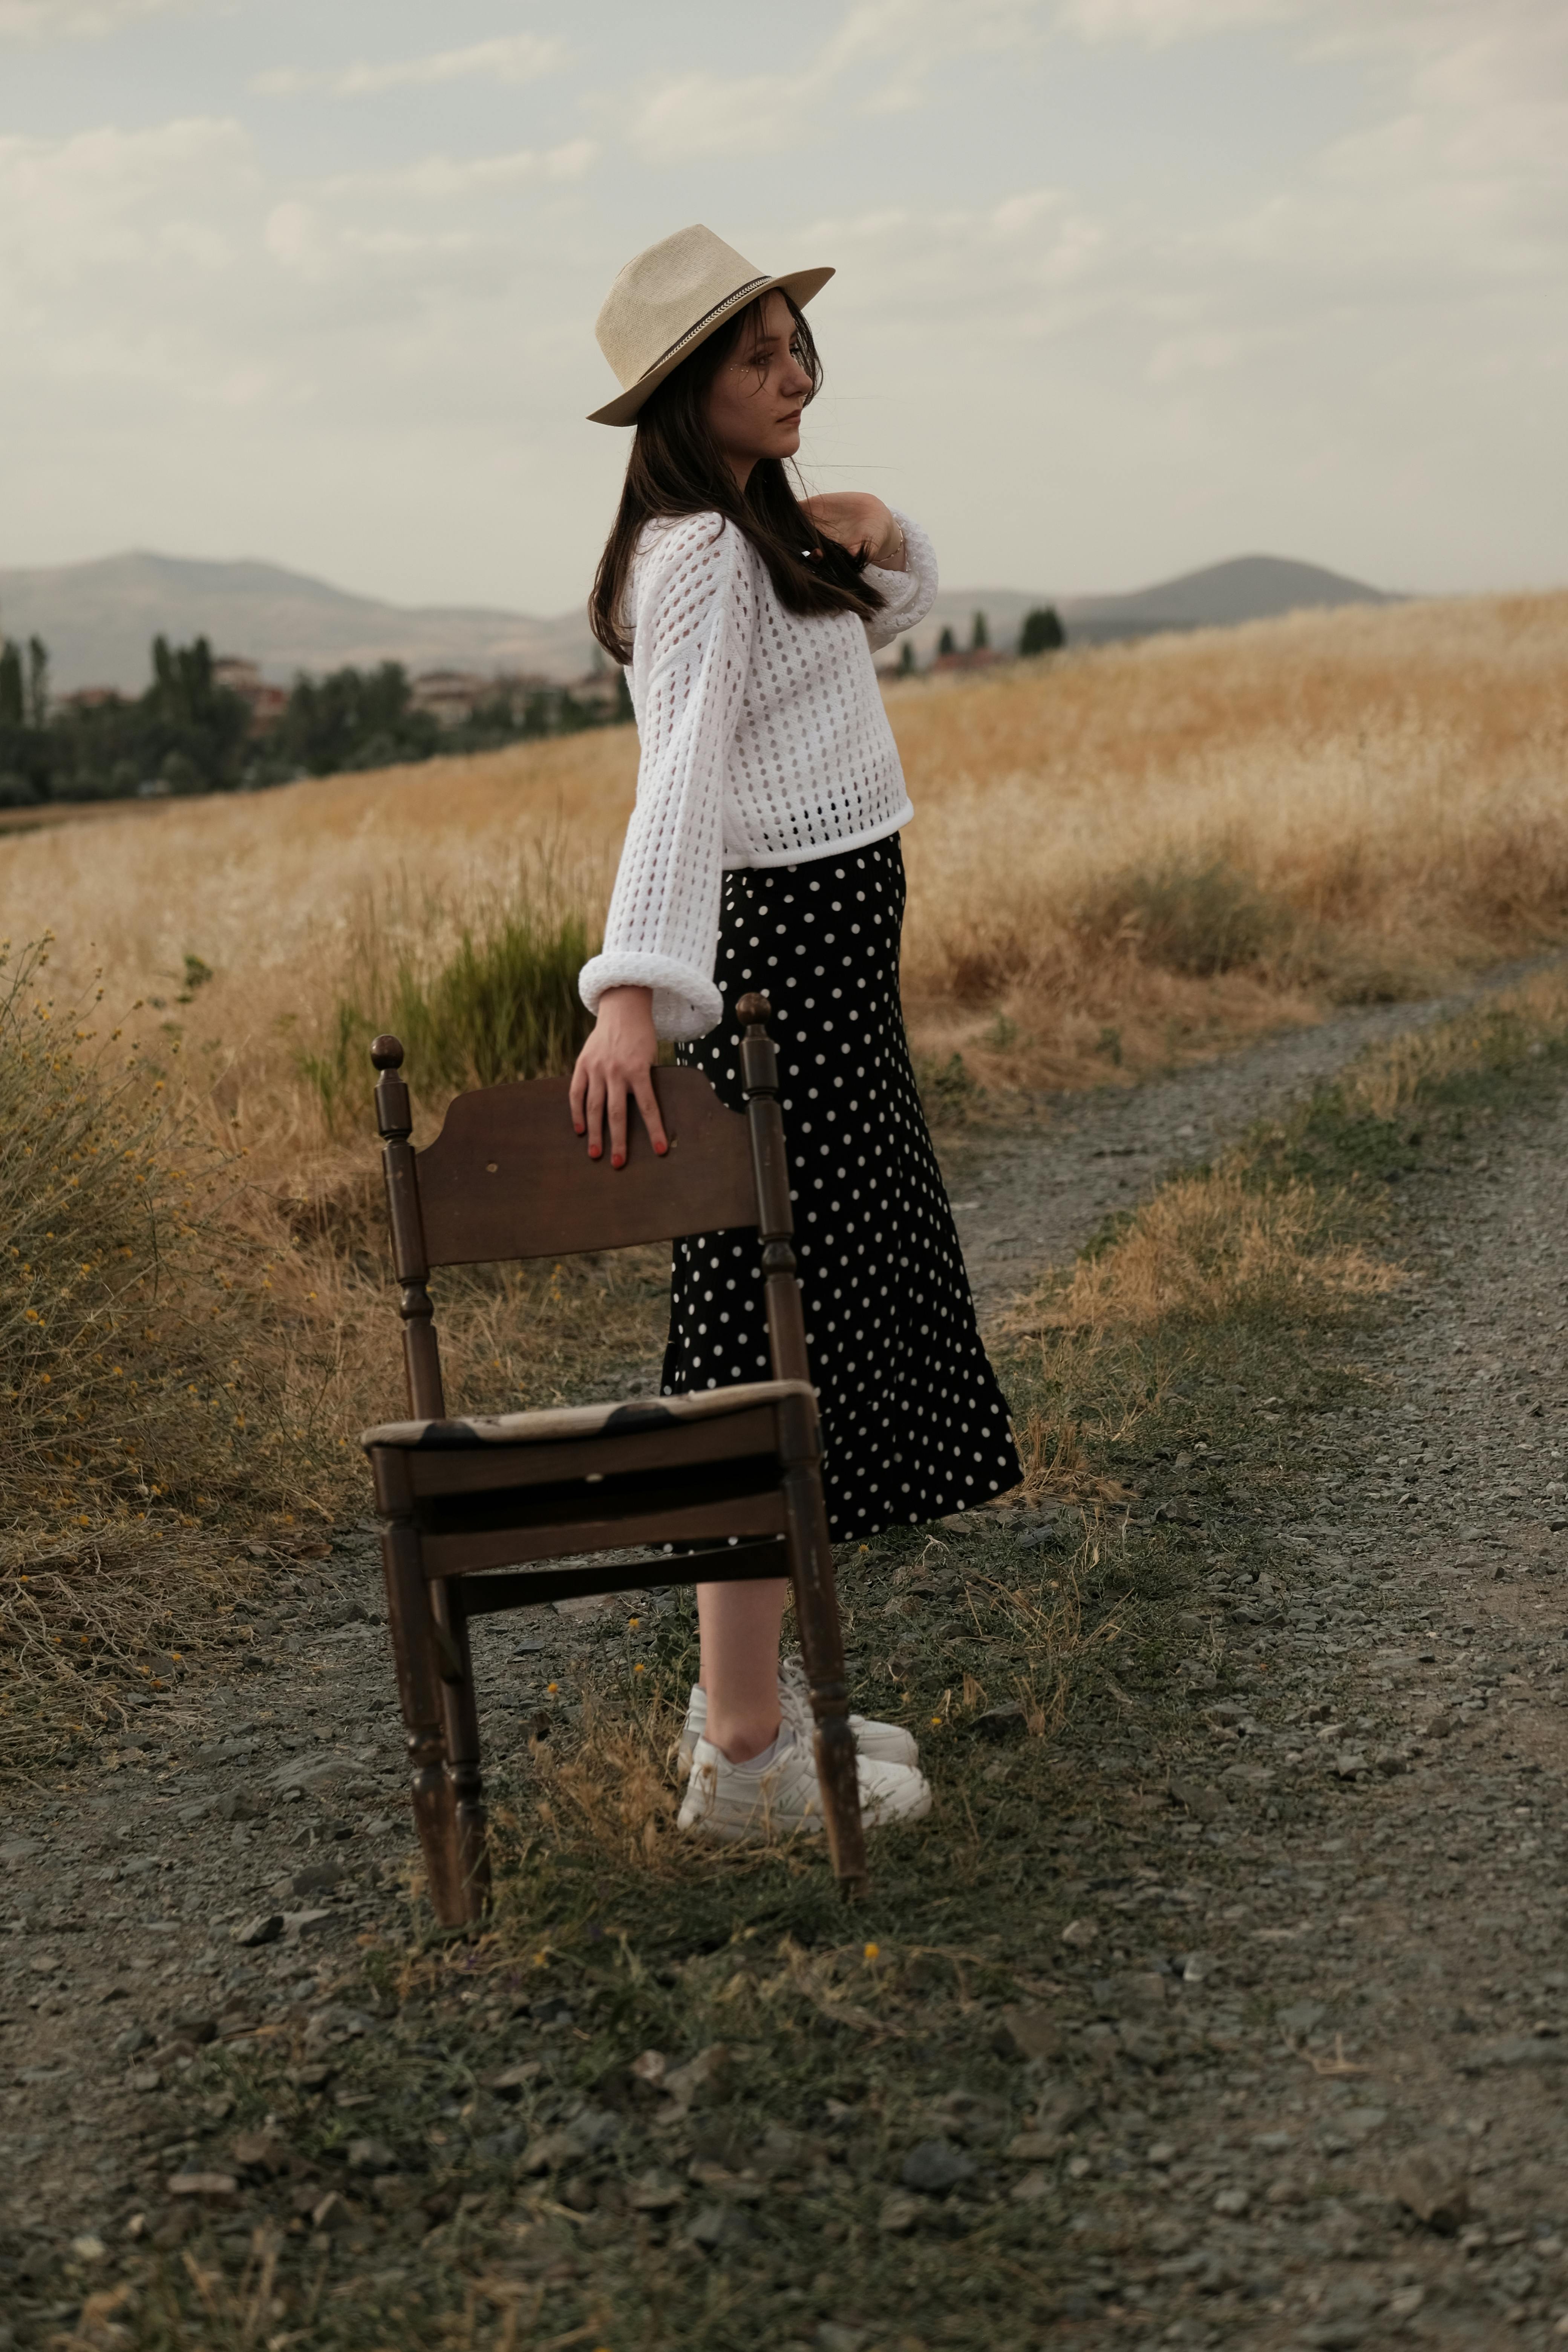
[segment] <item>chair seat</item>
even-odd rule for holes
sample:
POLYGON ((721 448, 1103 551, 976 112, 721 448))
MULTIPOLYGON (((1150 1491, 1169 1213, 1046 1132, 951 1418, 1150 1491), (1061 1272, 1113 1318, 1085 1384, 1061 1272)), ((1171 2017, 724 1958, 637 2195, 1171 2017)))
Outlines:
POLYGON ((815 1400, 815 1389, 806 1381, 779 1381, 749 1383, 632 1402, 601 1404, 497 1415, 414 1421, 381 1425, 364 1432, 360 1442, 364 1451, 384 1448, 425 1452, 473 1450, 480 1447, 557 1444, 611 1435, 618 1436, 726 1418, 800 1395, 815 1400))

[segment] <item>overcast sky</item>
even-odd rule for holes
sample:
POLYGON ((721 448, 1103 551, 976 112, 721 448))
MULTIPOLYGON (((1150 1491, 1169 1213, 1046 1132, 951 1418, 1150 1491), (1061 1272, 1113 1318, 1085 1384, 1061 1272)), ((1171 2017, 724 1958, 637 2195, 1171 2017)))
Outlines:
POLYGON ((582 420, 615 386, 591 332, 607 283, 631 252, 701 218, 764 269, 837 264, 813 312, 829 377, 803 453, 814 488, 872 488, 929 523, 949 582, 1069 592, 1126 588, 1243 551, 1296 554, 1389 586, 1449 591, 1568 579, 1568 6, 1563 0, 0 0, 0 564, 63 562, 136 546, 210 557, 264 556, 396 601, 489 603, 547 613, 582 601, 612 507, 627 438, 582 420))

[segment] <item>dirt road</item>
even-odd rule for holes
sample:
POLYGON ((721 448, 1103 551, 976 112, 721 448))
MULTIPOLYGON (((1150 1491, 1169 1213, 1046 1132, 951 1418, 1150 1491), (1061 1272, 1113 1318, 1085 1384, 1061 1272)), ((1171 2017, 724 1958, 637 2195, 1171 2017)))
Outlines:
MULTIPOLYGON (((717 2291, 768 2216, 767 2167, 694 2152, 688 2185, 625 2192, 671 2151, 630 2108, 595 2137, 568 2105, 578 2175, 522 2231, 585 2246, 631 2203, 710 2284, 704 2331, 649 2339, 721 2347, 742 2340, 863 2352, 933 2345, 1150 2342, 1249 2347, 1544 2345, 1568 2336, 1568 2000, 1563 1801, 1568 1740, 1568 1476, 1563 1449, 1568 1103, 1550 1103, 1402 1188, 1402 1245, 1421 1278, 1357 1350, 1363 1381, 1332 1411, 1247 1398, 1234 1407, 1269 1476, 1227 1505, 1202 1453, 1149 1464, 1145 1499, 1201 1521, 1201 1562, 1162 1692, 1137 1692, 1063 1738, 1054 1864, 1033 1906, 1034 1985, 1052 2028, 995 2089, 857 2126, 849 2106, 787 2159, 807 2188, 828 2163, 860 2272, 768 2290, 771 2334, 717 2291), (1026 2281, 1027 2321, 940 2284, 972 2239, 1026 2281)), ((352 2064, 379 2042, 438 2072, 468 2031, 456 1993, 440 2025, 403 2022, 388 1974, 360 1975, 362 1950, 407 1948, 404 1781, 370 1532, 358 1528, 319 1568, 282 1564, 237 1674, 148 1699, 132 1736, 52 1784, 12 1789, 0 1843, 0 1951, 9 1976, 0 2045, 0 2345, 497 2343, 523 2287, 438 2330, 404 2311, 421 2262, 396 2094, 352 2064), (287 2057, 266 2117, 236 2105, 234 2066, 287 2057), (200 2249, 208 2322, 169 2333, 187 2248, 200 2249), (293 2228, 258 2289, 257 2225, 293 2228)), ((1117 1181, 1217 1140, 1406 1007, 1076 1109, 1073 1135, 964 1140, 952 1159, 981 1293, 994 1301, 1037 1253, 1063 1253, 1128 1192, 1117 1181)), ((538 2190, 544 2164, 504 2130, 516 2089, 421 2128, 419 2226, 453 2263, 454 2209, 538 2190), (425 2194, 462 2144, 464 2195, 425 2194)), ((501 1620, 483 1661, 487 1738, 502 1754, 584 1643, 578 1620, 501 1620)), ((559 2017, 541 2000, 507 2011, 524 2080, 549 2078, 559 2017)), ((982 1565, 1012 1534, 979 1522, 954 1543, 982 1565)), ((583 2253, 518 2273, 541 2285, 582 2276, 583 2253)))

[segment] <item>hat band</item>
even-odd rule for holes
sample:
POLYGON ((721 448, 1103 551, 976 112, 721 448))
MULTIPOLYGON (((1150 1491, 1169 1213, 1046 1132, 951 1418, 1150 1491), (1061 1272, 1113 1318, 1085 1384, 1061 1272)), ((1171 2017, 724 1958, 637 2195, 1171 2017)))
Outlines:
POLYGON ((765 272, 734 289, 714 304, 643 371, 643 378, 658 367, 695 337, 700 336, 719 313, 757 289, 772 282, 765 272))

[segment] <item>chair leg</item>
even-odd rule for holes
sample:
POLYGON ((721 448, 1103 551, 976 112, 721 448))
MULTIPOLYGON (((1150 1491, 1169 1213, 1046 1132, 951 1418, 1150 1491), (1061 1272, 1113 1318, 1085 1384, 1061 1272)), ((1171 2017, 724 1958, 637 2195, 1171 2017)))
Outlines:
POLYGON ((382 1548, 384 1583, 399 1694, 412 1769, 412 1804, 434 1911, 443 1926, 460 1925, 468 1915, 464 1906, 453 1784, 447 1771, 440 1662, 428 1589, 421 1570, 417 1531, 406 1521, 393 1520, 384 1525, 382 1548))
POLYGON ((815 1748, 832 1866, 847 1899, 865 1889, 867 1871, 855 1745, 848 1721, 849 1713, 841 1632, 814 1416, 809 1429, 809 1452, 803 1447, 784 1467, 787 1546, 805 1666, 815 1717, 815 1748))
POLYGON ((469 1921, 480 1919, 489 1905, 491 1881, 480 1769, 480 1740, 468 1619, 459 1583, 438 1586, 431 1594, 437 1622, 444 1621, 448 1664, 443 1693, 447 1769, 453 1796, 461 1919, 469 1921))

